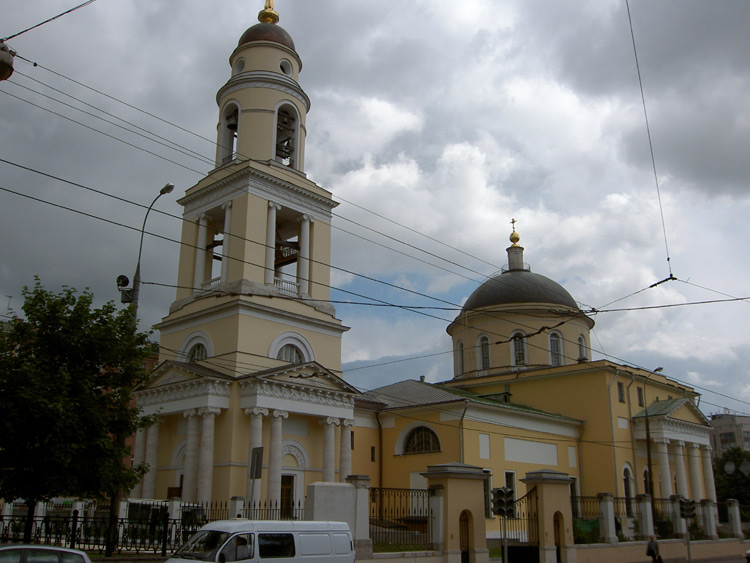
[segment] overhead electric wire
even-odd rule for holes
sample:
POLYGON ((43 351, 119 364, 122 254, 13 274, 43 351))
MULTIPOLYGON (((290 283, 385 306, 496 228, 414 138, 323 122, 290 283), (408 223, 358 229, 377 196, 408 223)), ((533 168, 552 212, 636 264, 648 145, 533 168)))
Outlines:
POLYGON ((79 9, 89 5, 97 0, 88 0, 78 5, 59 14, 32 26, 21 31, 6 37, 0 39, 0 42, 4 42, 19 36, 27 32, 37 28, 45 24, 55 20, 63 16, 73 12, 79 9))
POLYGON ((665 220, 655 160, 652 138, 651 134, 643 85, 634 32, 630 8, 629 4, 629 0, 626 0, 626 5, 634 55, 638 79, 642 101, 646 128, 654 177, 663 233, 669 276, 667 279, 673 278, 671 266, 671 261, 668 244, 665 220))

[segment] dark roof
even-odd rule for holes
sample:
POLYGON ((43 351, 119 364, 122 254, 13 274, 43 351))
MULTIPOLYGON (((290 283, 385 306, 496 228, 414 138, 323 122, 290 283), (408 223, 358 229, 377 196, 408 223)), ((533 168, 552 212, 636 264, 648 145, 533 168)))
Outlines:
POLYGON ((267 41, 279 43, 295 51, 295 46, 290 34, 277 24, 267 23, 259 23, 245 30, 238 43, 238 47, 251 42, 260 41, 267 41))
POLYGON ((463 312, 489 306, 498 305, 524 303, 546 303, 560 305, 578 309, 577 303, 566 289, 547 277, 524 270, 509 270, 493 277, 486 281, 472 293, 463 307, 463 312))

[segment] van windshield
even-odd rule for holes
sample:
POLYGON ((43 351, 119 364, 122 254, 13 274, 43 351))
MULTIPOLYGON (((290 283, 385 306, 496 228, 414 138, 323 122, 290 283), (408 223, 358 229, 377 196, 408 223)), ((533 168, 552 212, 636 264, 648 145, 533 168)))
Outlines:
POLYGON ((175 553, 174 557, 204 561, 214 561, 217 552, 231 534, 226 532, 211 530, 203 530, 198 532, 194 535, 175 553))

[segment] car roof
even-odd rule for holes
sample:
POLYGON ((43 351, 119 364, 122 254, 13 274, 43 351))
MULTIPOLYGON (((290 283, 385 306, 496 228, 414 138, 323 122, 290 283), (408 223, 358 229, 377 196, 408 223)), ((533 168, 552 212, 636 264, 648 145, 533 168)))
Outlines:
POLYGON ((15 549, 36 549, 54 551, 72 553, 82 555, 88 562, 89 558, 86 552, 81 550, 57 546, 30 544, 7 544, 0 546, 0 551, 15 549))
POLYGON ((320 531, 349 531, 348 523, 344 522, 326 521, 304 521, 282 520, 261 520, 239 519, 230 519, 211 522, 202 527, 201 530, 221 531, 231 533, 246 531, 247 532, 320 531))

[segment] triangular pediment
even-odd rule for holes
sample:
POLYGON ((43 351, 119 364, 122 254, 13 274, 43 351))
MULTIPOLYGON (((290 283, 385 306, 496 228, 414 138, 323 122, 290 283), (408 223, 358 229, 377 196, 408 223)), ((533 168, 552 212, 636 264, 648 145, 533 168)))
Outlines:
POLYGON ((358 390, 328 369, 314 361, 303 364, 289 364, 281 367, 254 373, 242 379, 261 381, 265 383, 307 388, 311 390, 344 393, 361 394, 358 390))
POLYGON ((192 364, 168 360, 163 362, 153 370, 147 382, 139 386, 136 390, 140 391, 168 386, 200 381, 206 378, 212 378, 227 379, 227 376, 209 368, 206 368, 197 364, 192 364))
POLYGON ((710 423, 698 408, 694 404, 692 401, 686 400, 683 404, 678 407, 669 414, 668 418, 690 423, 704 425, 708 426, 710 423))

